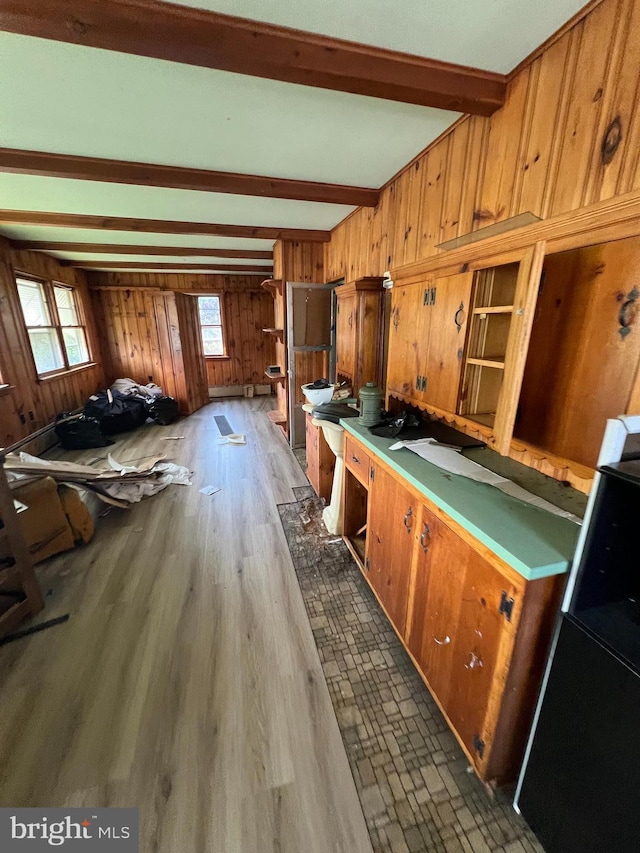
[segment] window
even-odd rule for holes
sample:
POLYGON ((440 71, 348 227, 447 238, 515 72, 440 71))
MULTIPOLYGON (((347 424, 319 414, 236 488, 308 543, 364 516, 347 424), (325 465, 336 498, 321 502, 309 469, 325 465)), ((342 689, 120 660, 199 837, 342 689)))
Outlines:
POLYGON ((198 305, 204 355, 210 357, 226 355, 226 347, 224 338, 222 309, 220 295, 198 297, 198 305))
POLYGON ((70 286, 23 277, 17 277, 18 294, 38 376, 43 376, 63 371, 89 362, 90 358, 87 343, 86 332, 79 304, 76 290, 70 286))

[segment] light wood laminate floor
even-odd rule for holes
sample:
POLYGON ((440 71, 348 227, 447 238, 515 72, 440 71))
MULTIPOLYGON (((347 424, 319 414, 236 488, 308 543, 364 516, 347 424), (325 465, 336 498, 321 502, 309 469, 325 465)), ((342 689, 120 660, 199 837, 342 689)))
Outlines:
POLYGON ((82 462, 111 453, 122 462, 161 452, 194 470, 193 487, 175 486, 127 511, 115 509, 98 521, 92 544, 49 560, 38 569, 48 603, 42 619, 70 612, 70 622, 0 649, 0 806, 137 806, 140 811, 142 853, 316 853, 372 851, 370 842, 275 504, 295 500, 292 488, 307 484, 280 431, 266 416, 270 398, 220 401, 169 427, 148 426, 121 439, 114 447, 64 455, 82 462), (214 414, 226 414, 234 430, 247 434, 247 446, 219 445, 214 414), (209 483, 223 490, 210 498, 197 490, 209 483), (160 441, 162 435, 185 435, 184 441, 160 441))

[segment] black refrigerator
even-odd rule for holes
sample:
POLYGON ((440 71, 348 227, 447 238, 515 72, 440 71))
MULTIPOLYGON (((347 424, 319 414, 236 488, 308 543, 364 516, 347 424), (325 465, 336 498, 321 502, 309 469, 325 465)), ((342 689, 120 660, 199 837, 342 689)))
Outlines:
POLYGON ((513 806, 526 818, 547 853, 629 853, 640 850, 640 417, 626 417, 609 422, 555 637, 513 806))

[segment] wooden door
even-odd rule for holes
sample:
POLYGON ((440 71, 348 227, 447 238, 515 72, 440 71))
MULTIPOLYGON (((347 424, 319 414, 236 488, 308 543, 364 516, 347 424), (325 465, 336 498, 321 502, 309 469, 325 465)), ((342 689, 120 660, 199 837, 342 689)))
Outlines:
POLYGON ((369 508, 367 534, 367 576, 396 629, 404 637, 413 550, 417 518, 418 502, 402 483, 373 463, 369 488, 369 508))
POLYGON ((455 413, 457 405, 464 351, 464 346, 473 278, 473 273, 462 274, 435 279, 429 290, 428 301, 425 307, 429 315, 429 327, 428 346, 424 350, 424 360, 421 373, 426 379, 426 387, 418 395, 419 399, 447 412, 455 413))
POLYGON ((337 294, 336 343, 337 352, 336 357, 336 367, 338 373, 353 381, 355 369, 355 363, 357 347, 356 337, 357 327, 356 304, 356 293, 341 295, 339 288, 337 294))
POLYGON ((478 553, 447 528, 448 549, 455 548, 460 560, 459 565, 464 565, 464 583, 459 603, 454 640, 452 644, 450 683, 446 709, 450 720, 468 751, 480 761, 487 758, 491 748, 511 660, 516 627, 518 621, 523 597, 522 590, 514 586, 478 553), (509 615, 501 610, 502 601, 510 608, 509 615))
POLYGON ((464 567, 458 567, 458 555, 453 551, 447 555, 448 528, 434 516, 429 509, 423 506, 419 522, 417 552, 418 556, 415 565, 413 606, 408 627, 408 646, 434 694, 445 709, 448 705, 452 664, 453 641, 457 627, 456 618, 464 585, 464 567))
POLYGON ((511 584, 473 548, 423 506, 418 533, 418 558, 415 565, 413 606, 408 628, 408 645, 428 683, 467 749, 480 760, 489 751, 509 665, 522 596, 522 591, 511 584), (509 618, 501 610, 502 594, 509 611, 509 618))
POLYGON ((430 286, 428 282, 418 282, 404 287, 394 288, 392 297, 387 376, 387 391, 415 398, 419 388, 422 375, 422 369, 427 351, 430 315, 425 309, 425 293, 430 286))

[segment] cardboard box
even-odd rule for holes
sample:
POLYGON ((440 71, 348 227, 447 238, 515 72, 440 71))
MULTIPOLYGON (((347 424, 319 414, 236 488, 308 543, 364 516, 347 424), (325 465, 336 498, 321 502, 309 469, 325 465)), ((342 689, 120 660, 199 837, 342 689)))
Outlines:
POLYGON ((91 541, 94 534, 94 523, 93 518, 88 508, 81 498, 79 491, 71 486, 60 484, 57 489, 59 499, 72 531, 73 536, 76 543, 81 542, 86 544, 91 541))
POLYGON ((49 476, 13 490, 13 496, 29 508, 18 515, 18 519, 34 563, 38 562, 60 552, 75 547, 74 535, 58 495, 56 482, 49 476))

